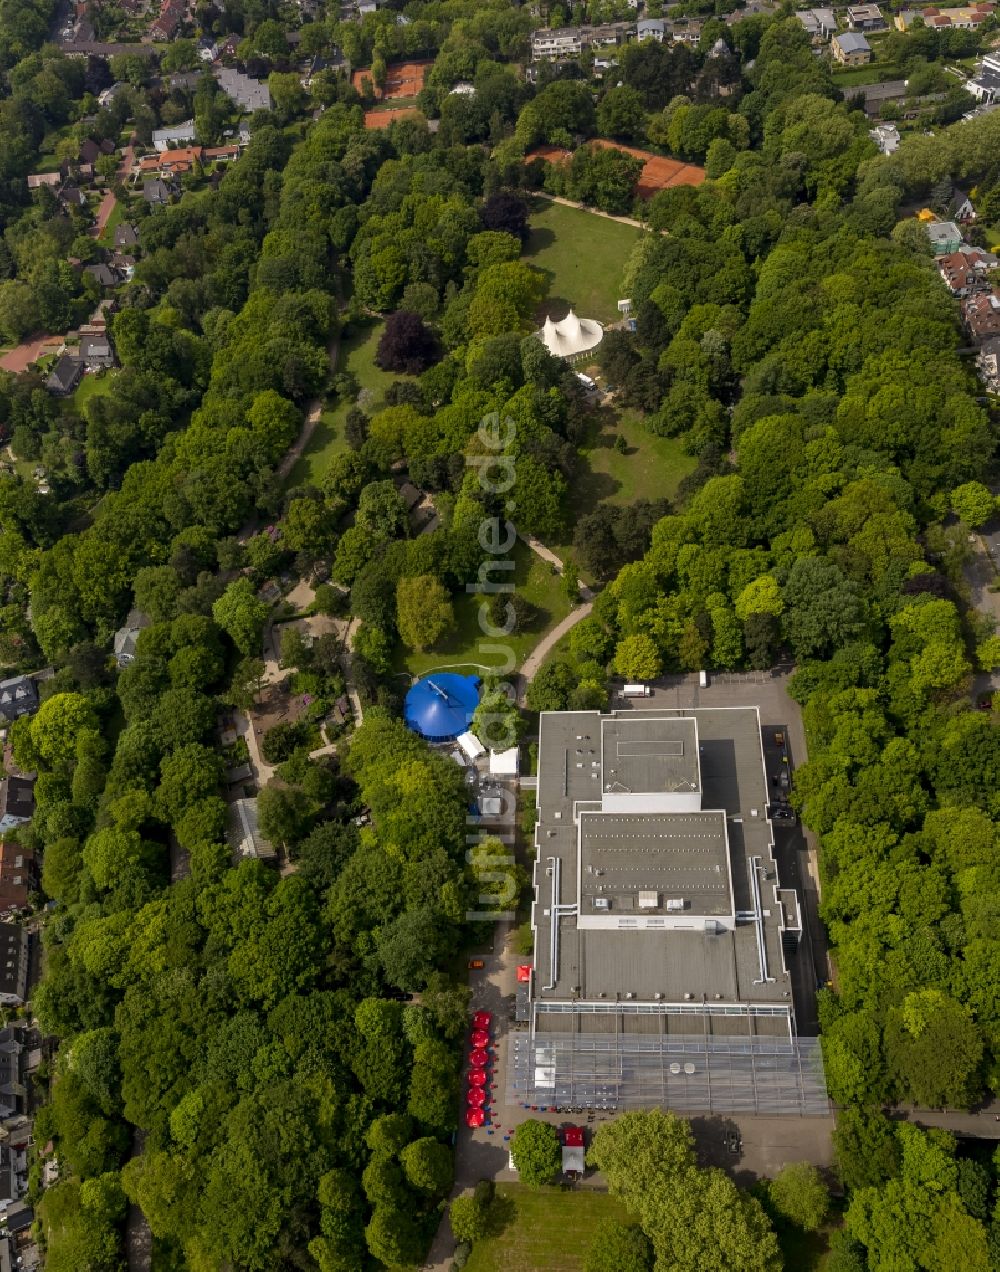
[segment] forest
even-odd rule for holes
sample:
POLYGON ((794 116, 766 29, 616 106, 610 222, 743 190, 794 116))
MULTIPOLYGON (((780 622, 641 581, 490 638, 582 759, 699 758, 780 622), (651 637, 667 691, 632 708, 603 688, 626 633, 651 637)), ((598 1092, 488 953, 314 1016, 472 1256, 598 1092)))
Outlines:
MULTIPOLYGON (((18 458, 45 463, 49 496, 18 470, 0 476, 0 662, 14 670, 53 666, 40 711, 10 729, 16 763, 38 773, 29 842, 43 857, 45 975, 31 1006, 60 1045, 34 1139, 54 1139, 66 1172, 38 1204, 49 1269, 118 1269, 129 1202, 150 1221, 156 1269, 408 1267, 422 1262, 449 1190, 467 990, 455 971, 482 863, 466 859, 466 797, 458 770, 402 726, 397 656, 437 641, 481 563, 480 524, 507 511, 477 480, 483 418, 512 420, 517 529, 572 548, 573 567, 599 589, 592 613, 530 686, 528 711, 606 704, 610 679, 647 680, 669 671, 763 669, 791 660, 810 745, 792 797, 821 846, 822 901, 837 977, 821 994, 822 1035, 845 1202, 830 1272, 987 1269, 1000 1262, 996 1166, 945 1136, 895 1124, 881 1111, 901 1103, 968 1108, 1000 1086, 1000 916, 996 914, 1000 756, 996 712, 977 709, 972 677, 1000 666, 1000 639, 968 605, 963 579, 969 531, 993 510, 994 416, 960 350, 965 338, 912 210, 943 182, 997 188, 998 115, 909 136, 895 155, 881 156, 794 18, 737 22, 721 69, 702 47, 630 48, 619 88, 555 78, 530 87, 513 70, 531 24, 519 9, 448 3, 412 6, 413 22, 328 23, 305 40, 340 44, 352 59, 434 56, 418 115, 366 131, 362 101, 346 80, 327 81, 318 119, 301 101, 255 116, 251 142, 220 180, 140 218, 137 266, 112 323, 121 371, 82 407, 52 397, 34 372, 0 381, 0 426, 18 458), (533 146, 597 137, 643 143, 706 165, 707 182, 657 193, 621 283, 637 322, 600 345, 601 368, 652 436, 677 439, 694 466, 674 497, 572 512, 589 411, 579 379, 532 336, 546 281, 525 255, 532 195, 540 189, 630 211, 637 166, 618 152, 579 149, 567 174, 523 162, 533 146), (252 700, 268 607, 258 590, 280 572, 327 580, 321 603, 359 621, 353 657, 366 720, 339 754, 316 761, 287 734, 260 817, 295 869, 281 875, 253 860, 234 866, 226 838, 219 714, 252 700), (347 410, 347 443, 315 482, 275 478, 312 402, 327 395, 347 410), (384 317, 377 362, 394 379, 376 403, 327 354, 375 314, 384 317), (438 528, 413 538, 393 477, 399 466, 435 500, 438 528), (112 671, 107 649, 132 605, 150 615, 130 667, 112 671)), ((0 329, 7 338, 81 321, 97 298, 68 262, 83 249, 81 227, 24 184, 50 131, 93 113, 97 69, 46 46, 47 6, 8 0, 1 6, 0 329)), ((698 1268, 740 1246, 688 1248, 654 1196, 655 1162, 632 1190, 618 1162, 634 1150, 625 1130, 594 1153, 667 1266, 698 1268)), ((165 101, 136 73, 135 99, 96 114, 96 129, 162 123, 165 101)), ((780 1266, 770 1229, 781 1210, 738 1202, 762 1269, 780 1266)), ((265 7, 240 6, 240 34, 281 65, 265 7)), ((670 1128, 661 1155, 676 1166, 681 1211, 701 1185, 670 1128)), ((312 669, 318 680, 338 674, 322 648, 312 669)))

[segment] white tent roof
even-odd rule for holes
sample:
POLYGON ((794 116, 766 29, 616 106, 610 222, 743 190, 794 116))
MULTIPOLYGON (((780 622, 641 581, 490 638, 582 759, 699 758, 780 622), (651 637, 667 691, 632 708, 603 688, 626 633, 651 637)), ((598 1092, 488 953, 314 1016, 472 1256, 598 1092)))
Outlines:
POLYGON ((519 756, 518 748, 516 746, 501 752, 490 751, 489 770, 491 775, 498 776, 517 776, 519 756))
POLYGON ((486 749, 476 736, 472 733, 467 731, 458 736, 456 740, 458 745, 469 759, 473 760, 484 754, 486 749))
POLYGON ((545 345, 549 352, 556 356, 566 357, 585 352, 597 346, 603 338, 603 328, 597 320, 580 319, 572 309, 565 318, 558 322, 552 321, 551 316, 547 316, 542 328, 536 333, 545 345))

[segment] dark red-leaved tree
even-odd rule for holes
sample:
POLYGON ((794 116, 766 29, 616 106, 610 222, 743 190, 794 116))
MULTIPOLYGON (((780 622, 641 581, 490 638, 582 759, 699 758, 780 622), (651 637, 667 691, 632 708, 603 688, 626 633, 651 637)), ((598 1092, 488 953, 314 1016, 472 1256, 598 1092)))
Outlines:
POLYGON ((515 194, 500 192, 487 199, 482 208, 480 215, 483 226, 486 230, 507 232, 523 240, 527 232, 528 209, 524 201, 515 194))
POLYGON ((437 342, 433 332, 427 327, 420 315, 413 311, 399 310, 388 316, 377 350, 376 362, 384 370, 408 374, 421 374, 437 357, 437 342))

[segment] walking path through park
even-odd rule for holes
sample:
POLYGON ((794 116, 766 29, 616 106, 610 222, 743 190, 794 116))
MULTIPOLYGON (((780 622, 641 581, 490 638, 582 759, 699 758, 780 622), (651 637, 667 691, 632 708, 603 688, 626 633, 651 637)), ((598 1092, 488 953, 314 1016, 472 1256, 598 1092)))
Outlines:
MULTIPOLYGON (((280 482, 285 482, 310 442, 321 416, 326 400, 325 396, 320 396, 309 404, 299 436, 290 448, 278 468, 277 475, 280 482)), ((339 354, 340 340, 340 322, 327 346, 330 373, 335 371, 339 354)))
POLYGON ((593 605, 593 601, 586 601, 575 609, 568 615, 539 642, 525 660, 520 670, 521 688, 519 696, 522 705, 527 688, 553 648, 571 629, 591 613, 593 605))
POLYGON ((546 199, 557 204, 577 209, 608 220, 640 229, 648 229, 649 227, 641 221, 632 217, 620 215, 613 215, 588 205, 559 196, 555 196, 539 190, 532 193, 538 197, 546 199))
MULTIPOLYGON (((581 583, 578 588, 583 601, 554 628, 543 637, 527 657, 520 670, 519 704, 523 706, 527 688, 553 648, 572 628, 591 613, 595 593, 586 585, 581 583)), ((519 534, 520 538, 532 552, 551 565, 561 577, 564 572, 564 562, 552 551, 531 535, 519 534)))

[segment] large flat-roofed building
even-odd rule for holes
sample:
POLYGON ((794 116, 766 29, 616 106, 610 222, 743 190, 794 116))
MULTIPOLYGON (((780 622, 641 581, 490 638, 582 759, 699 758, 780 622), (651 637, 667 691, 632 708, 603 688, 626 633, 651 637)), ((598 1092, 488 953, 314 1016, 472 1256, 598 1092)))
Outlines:
POLYGON ((513 1103, 620 1108, 660 1105, 692 1111, 826 1114, 828 1107, 818 1041, 797 1036, 788 961, 801 936, 801 912, 795 891, 781 886, 774 856, 759 714, 754 706, 683 711, 543 712, 540 721, 532 924, 536 938, 527 1032, 512 1037, 508 1097, 513 1103))

